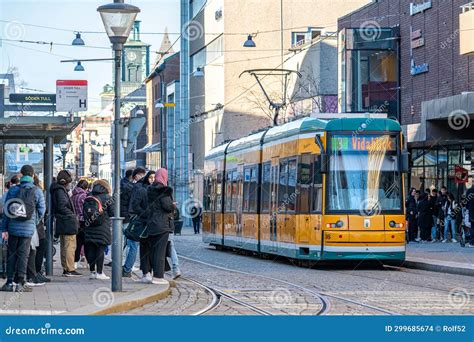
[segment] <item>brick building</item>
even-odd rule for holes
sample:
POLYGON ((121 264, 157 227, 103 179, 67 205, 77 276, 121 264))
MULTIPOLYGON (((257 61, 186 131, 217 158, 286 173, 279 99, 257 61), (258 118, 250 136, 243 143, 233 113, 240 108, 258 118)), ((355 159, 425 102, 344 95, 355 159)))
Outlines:
POLYGON ((473 39, 474 32, 460 26, 460 18, 474 7, 465 0, 410 1, 406 0, 377 0, 341 18, 338 22, 339 40, 339 99, 341 112, 356 112, 381 111, 400 121, 403 127, 411 156, 411 169, 410 186, 439 187, 446 184, 453 193, 458 192, 454 177, 455 166, 460 165, 471 172, 472 149, 474 145, 474 115, 474 55, 460 53, 460 37, 473 39))

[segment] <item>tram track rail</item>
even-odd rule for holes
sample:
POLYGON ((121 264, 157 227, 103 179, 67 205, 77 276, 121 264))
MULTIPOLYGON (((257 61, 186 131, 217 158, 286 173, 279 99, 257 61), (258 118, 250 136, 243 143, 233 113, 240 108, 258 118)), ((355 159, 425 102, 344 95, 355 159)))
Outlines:
POLYGON ((321 309, 315 315, 325 315, 329 313, 331 308, 331 302, 328 298, 333 298, 333 299, 359 306, 387 315, 400 315, 400 314, 389 310, 372 305, 348 298, 323 292, 319 292, 285 280, 258 274, 251 272, 242 271, 208 263, 204 261, 192 258, 184 255, 180 255, 180 258, 214 268, 230 272, 259 278, 273 281, 295 288, 320 300, 321 302, 321 309))

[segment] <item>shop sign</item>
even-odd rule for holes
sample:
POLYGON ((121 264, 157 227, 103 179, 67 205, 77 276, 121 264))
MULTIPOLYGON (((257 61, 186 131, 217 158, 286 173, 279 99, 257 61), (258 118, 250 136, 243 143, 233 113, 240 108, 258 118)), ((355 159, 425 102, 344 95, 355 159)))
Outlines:
POLYGON ((417 39, 421 37, 422 36, 422 32, 419 28, 418 30, 414 31, 411 32, 411 40, 417 39))
POLYGON ((414 3, 410 3, 410 15, 412 16, 425 11, 426 10, 431 8, 432 7, 432 3, 431 1, 427 1, 419 4, 414 3))
POLYGON ((428 63, 424 63, 420 65, 416 65, 414 61, 415 60, 412 60, 411 67, 411 75, 413 76, 428 72, 429 71, 429 67, 428 63))
POLYGON ((26 94, 20 93, 13 93, 9 95, 9 101, 12 103, 49 103, 54 104, 56 101, 56 95, 54 94, 40 94, 24 93, 26 94))
POLYGON ((413 49, 418 48, 424 46, 424 38, 422 37, 411 41, 411 48, 413 49))
POLYGON ((456 165, 455 168, 455 182, 456 184, 460 184, 467 183, 468 181, 468 170, 464 168, 459 165, 456 165))

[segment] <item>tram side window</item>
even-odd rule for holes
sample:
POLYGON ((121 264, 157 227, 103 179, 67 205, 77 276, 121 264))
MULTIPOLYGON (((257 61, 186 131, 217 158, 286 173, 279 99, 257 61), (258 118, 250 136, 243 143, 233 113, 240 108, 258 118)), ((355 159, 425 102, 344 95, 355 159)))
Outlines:
POLYGON ((311 199, 312 205, 311 203, 311 208, 312 212, 322 212, 322 195, 323 191, 322 184, 322 174, 320 173, 321 169, 321 161, 319 155, 314 155, 312 171, 313 175, 313 186, 311 199))
POLYGON ((287 199, 287 209, 290 211, 295 211, 296 203, 296 199, 297 195, 296 191, 297 173, 297 159, 295 158, 291 158, 288 162, 288 176, 287 199))
POLYGON ((270 197, 271 187, 271 162, 267 162, 263 164, 262 180, 261 193, 261 211, 264 212, 268 212, 269 210, 270 197))
POLYGON ((282 212, 286 211, 288 199, 287 185, 288 183, 288 160, 286 159, 282 159, 281 161, 280 159, 279 170, 279 175, 278 198, 278 203, 279 207, 277 211, 282 212))
POLYGON ((249 186, 249 212, 256 212, 257 210, 257 195, 258 187, 257 180, 258 166, 253 166, 251 169, 250 181, 249 186))
POLYGON ((225 212, 229 212, 231 211, 232 191, 232 171, 228 171, 226 172, 225 193, 225 212))
POLYGON ((221 211, 222 207, 222 172, 220 172, 217 174, 216 187, 216 211, 219 212, 221 211))
POLYGON ((244 212, 248 212, 249 210, 249 197, 250 191, 249 186, 250 188, 251 175, 251 171, 250 167, 245 167, 247 168, 244 168, 243 190, 243 206, 242 211, 244 212))
POLYGON ((236 170, 235 170, 233 171, 232 172, 232 196, 231 211, 234 212, 237 210, 237 204, 239 195, 238 182, 238 174, 236 170))
POLYGON ((298 174, 298 212, 303 214, 307 214, 310 212, 311 188, 312 184, 311 169, 311 154, 302 154, 300 160, 298 174))

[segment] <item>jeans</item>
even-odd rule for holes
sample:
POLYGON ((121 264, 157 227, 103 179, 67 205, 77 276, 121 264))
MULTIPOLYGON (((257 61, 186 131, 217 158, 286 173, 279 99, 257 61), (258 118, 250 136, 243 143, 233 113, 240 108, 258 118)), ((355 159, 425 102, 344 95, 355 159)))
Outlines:
POLYGON ((193 226, 194 232, 195 234, 199 234, 200 232, 200 221, 197 221, 193 220, 193 226))
MULTIPOLYGON (((124 263, 123 268, 126 273, 131 272, 137 258, 139 242, 124 238, 126 239, 126 245, 125 247, 128 251, 126 255, 126 258, 124 263)), ((128 223, 124 225, 124 229, 126 229, 128 225, 128 223)))
POLYGON ((437 236, 437 216, 433 215, 432 218, 433 216, 433 226, 431 230, 431 236, 432 240, 436 240, 437 236))
POLYGON ((24 283, 27 270, 27 266, 30 249, 31 238, 21 237, 14 236, 10 234, 8 238, 8 250, 7 273, 7 283, 12 283, 15 275, 16 270, 18 283, 24 283))
POLYGON ((175 272, 179 271, 179 261, 178 256, 176 250, 174 246, 174 234, 171 234, 171 232, 168 238, 168 239, 170 246, 169 245, 170 251, 170 256, 172 268, 172 271, 175 272))
POLYGON ((445 239, 447 240, 448 236, 448 232, 450 225, 451 227, 451 239, 455 239, 456 233, 456 222, 455 218, 450 218, 452 217, 448 216, 445 219, 444 238, 445 239))
POLYGON ((43 263, 46 251, 46 239, 40 239, 39 242, 39 246, 37 247, 36 248, 35 265, 35 269, 36 273, 40 273, 42 270, 43 263))

